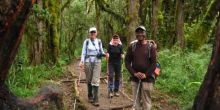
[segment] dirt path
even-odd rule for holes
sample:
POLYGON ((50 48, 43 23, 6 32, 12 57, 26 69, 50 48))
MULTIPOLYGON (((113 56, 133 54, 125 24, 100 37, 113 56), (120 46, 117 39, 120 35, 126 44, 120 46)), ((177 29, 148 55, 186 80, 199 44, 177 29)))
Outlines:
MULTIPOLYGON (((125 105, 130 105, 133 103, 125 97, 125 96, 120 93, 120 96, 118 97, 114 97, 110 99, 108 98, 107 89, 107 85, 104 80, 101 80, 100 86, 99 89, 99 100, 100 106, 98 107, 93 106, 92 104, 88 102, 87 93, 87 87, 86 83, 80 83, 79 89, 80 93, 81 94, 79 94, 81 98, 85 104, 84 104, 87 110, 96 110, 109 109, 109 107, 113 107, 125 105)), ((80 67, 79 69, 78 64, 77 62, 72 66, 76 69, 71 70, 78 75, 79 75, 80 67)), ((83 73, 82 72, 81 79, 85 79, 85 74, 83 73)))
POLYGON ((69 67, 73 67, 73 62, 69 64, 65 67, 64 66, 65 71, 64 69, 64 74, 59 80, 60 89, 63 91, 63 96, 64 110, 73 110, 74 108, 74 96, 73 92, 74 88, 73 82, 74 78, 71 72, 71 68, 69 67))
MULTIPOLYGON (((102 80, 100 85, 99 92, 99 98, 100 106, 98 107, 93 106, 92 104, 88 102, 87 93, 87 87, 85 83, 80 83, 79 90, 79 95, 82 102, 85 107, 86 110, 107 110, 111 107, 121 106, 126 105, 131 105, 132 103, 133 102, 120 93, 120 96, 118 97, 114 97, 111 99, 108 98, 107 90, 107 86, 105 82, 105 81, 102 80)), ((74 79, 75 81, 78 77, 80 72, 80 69, 78 65, 79 64, 79 60, 76 60, 66 66, 66 70, 64 76, 60 79, 61 83, 60 86, 61 88, 64 92, 64 102, 65 110, 73 110, 74 106, 74 96, 73 92, 74 88, 74 79)), ((152 110, 179 110, 179 107, 175 104, 171 104, 168 102, 169 96, 168 96, 165 94, 161 94, 158 90, 154 90, 153 97, 152 95, 153 106, 152 110)), ((81 79, 85 79, 85 74, 82 73, 81 79)), ((125 110, 132 110, 132 107, 124 109, 125 110)), ((129 92, 125 92, 130 96, 128 97, 132 97, 130 93, 129 95, 129 92)), ((123 88, 124 89, 121 88, 121 90, 127 90, 123 88)))

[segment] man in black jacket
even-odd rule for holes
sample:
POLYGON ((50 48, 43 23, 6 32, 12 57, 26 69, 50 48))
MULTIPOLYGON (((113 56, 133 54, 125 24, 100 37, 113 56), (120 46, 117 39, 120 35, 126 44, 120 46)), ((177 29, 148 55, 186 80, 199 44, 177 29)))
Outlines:
POLYGON ((155 80, 155 75, 154 71, 156 67, 156 47, 153 45, 152 45, 145 39, 146 35, 146 30, 144 26, 138 26, 135 31, 137 42, 132 42, 128 48, 127 53, 125 57, 125 64, 131 76, 132 85, 133 93, 134 105, 132 106, 136 109, 134 110, 150 110, 151 108, 151 92, 153 88, 153 84, 155 80), (142 104, 140 103, 141 101, 142 103, 142 104))

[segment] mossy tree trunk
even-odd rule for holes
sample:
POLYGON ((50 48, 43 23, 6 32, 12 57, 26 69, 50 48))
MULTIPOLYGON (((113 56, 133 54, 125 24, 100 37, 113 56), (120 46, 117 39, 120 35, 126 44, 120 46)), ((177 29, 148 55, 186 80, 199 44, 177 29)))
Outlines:
POLYGON ((184 48, 184 0, 177 0, 176 5, 176 18, 177 16, 176 21, 176 31, 177 41, 178 45, 182 48, 184 48))
POLYGON ((159 6, 160 1, 158 0, 152 0, 152 29, 153 27, 152 32, 152 39, 156 41, 157 41, 157 29, 158 27, 157 18, 159 6))
POLYGON ((127 10, 126 23, 127 27, 126 30, 127 28, 126 35, 128 40, 128 44, 135 39, 136 39, 135 34, 135 29, 138 25, 139 19, 138 15, 139 3, 138 5, 139 1, 140 0, 127 0, 127 10))
POLYGON ((5 83, 5 81, 9 72, 9 69, 14 59, 23 36, 24 28, 28 15, 31 10, 32 7, 35 2, 35 0, 3 0, 1 1, 0 10, 1 15, 0 18, 0 51, 0 109, 3 110, 42 110, 48 108, 52 110, 62 110, 63 108, 62 97, 62 93, 57 87, 53 86, 43 87, 45 88, 40 89, 40 90, 39 94, 34 97, 26 99, 20 99, 11 92, 8 87, 5 83))
POLYGON ((175 43, 176 37, 175 33, 176 29, 175 30, 175 25, 173 25, 173 24, 175 20, 175 8, 176 10, 175 6, 176 6, 175 2, 176 0, 173 1, 169 0, 163 0, 162 3, 163 20, 163 26, 160 27, 164 27, 164 29, 160 29, 164 31, 160 33, 164 33, 159 35, 163 38, 160 39, 161 43, 161 44, 158 45, 162 45, 162 47, 172 47, 175 43))
POLYGON ((41 15, 41 13, 43 9, 43 1, 41 0, 36 0, 37 6, 38 4, 39 12, 35 13, 33 13, 31 18, 29 19, 29 23, 26 29, 28 34, 27 40, 28 50, 28 55, 29 61, 31 65, 35 65, 42 64, 44 60, 44 47, 45 31, 45 23, 41 15), (31 26, 34 25, 36 26, 31 26))
POLYGON ((99 7, 98 2, 101 2, 98 0, 96 0, 95 4, 96 18, 96 22, 95 20, 97 31, 98 29, 98 34, 101 35, 100 24, 101 17, 100 19, 101 15, 101 11, 99 7))
POLYGON ((46 24, 47 30, 46 52, 46 62, 52 64, 54 64, 58 62, 60 51, 60 37, 58 33, 58 21, 60 10, 60 0, 44 0, 44 5, 46 10, 47 8, 47 12, 48 10, 50 14, 51 15, 48 20, 47 18, 46 24))
POLYGON ((5 81, 9 71, 9 69, 15 57, 18 48, 21 41, 24 30, 24 25, 27 19, 27 17, 30 11, 33 4, 34 4, 35 0, 3 0, 1 1, 0 10, 1 15, 0 18, 0 45, 0 94, 0 108, 3 109, 9 109, 14 110, 19 108, 19 101, 16 96, 12 94, 5 83, 5 81))
POLYGON ((139 10, 140 24, 142 25, 146 25, 146 22, 147 10, 148 7, 147 6, 148 3, 147 0, 140 0, 139 2, 140 6, 139 10))
MULTIPOLYGON (((220 18, 219 21, 218 28, 216 33, 214 46, 210 63, 208 69, 208 70, 204 78, 203 82, 197 95, 194 101, 193 110, 219 110, 220 106, 220 18)), ((220 9, 220 1, 218 4, 218 9, 220 9)))

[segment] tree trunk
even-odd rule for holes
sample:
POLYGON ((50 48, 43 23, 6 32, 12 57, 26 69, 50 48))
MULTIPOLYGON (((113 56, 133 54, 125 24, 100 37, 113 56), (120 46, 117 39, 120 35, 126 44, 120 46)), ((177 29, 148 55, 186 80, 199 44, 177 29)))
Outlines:
MULTIPOLYGON (((32 19, 33 23, 34 24, 30 24, 31 26, 29 27, 34 27, 31 25, 36 25, 36 28, 35 26, 33 31, 32 28, 27 28, 28 31, 30 31, 28 35, 29 36, 28 39, 27 43, 28 45, 28 53, 29 53, 28 55, 29 61, 31 65, 35 65, 42 64, 44 60, 44 45, 45 33, 44 35, 45 28, 45 24, 42 17, 38 15, 41 15, 41 12, 37 13, 39 14, 33 15, 35 19, 32 19)), ((43 1, 41 0, 37 0, 36 2, 41 10, 43 10, 43 1)))
POLYGON ((141 0, 139 1, 140 7, 139 11, 140 23, 142 25, 146 25, 147 9, 149 8, 147 7, 148 3, 147 0, 141 0))
POLYGON ((155 40, 156 42, 157 38, 157 27, 158 27, 157 23, 158 25, 157 20, 158 10, 159 4, 159 0, 152 0, 152 29, 153 27, 152 32, 152 36, 153 40, 155 40))
POLYGON ((47 48, 46 52, 47 56, 46 61, 51 64, 54 64, 58 62, 60 50, 59 47, 60 49, 60 37, 58 33, 58 21, 60 9, 60 0, 46 0, 48 1, 44 1, 45 7, 50 13, 51 15, 50 19, 48 19, 46 24, 47 30, 48 31, 47 34, 48 34, 47 37, 47 48))
POLYGON ((136 39, 135 34, 135 29, 138 25, 138 0, 128 0, 127 2, 128 6, 127 19, 126 23, 127 25, 127 31, 126 35, 128 39, 128 43, 136 39))
POLYGON ((184 0, 177 0, 176 5, 177 3, 176 11, 177 9, 176 13, 177 11, 176 15, 177 17, 176 24, 177 22, 176 26, 176 29, 177 43, 181 46, 179 47, 184 48, 184 0))
POLYGON ((2 13, 0 17, 0 66, 0 107, 4 109, 6 104, 9 108, 14 110, 17 106, 17 98, 10 92, 8 88, 5 84, 5 81, 8 74, 9 69, 15 57, 18 48, 22 38, 22 36, 24 29, 24 25, 26 21, 28 13, 29 13, 32 6, 35 1, 36 0, 2 0, 1 2, 0 9, 0 13, 2 13))
POLYGON ((24 30, 24 24, 31 7, 35 0, 20 0, 16 1, 12 0, 4 0, 0 2, 5 5, 0 5, 0 13, 1 13, 5 13, 3 15, 1 14, 0 19, 0 45, 0 75, 1 79, 0 82, 4 82, 8 73, 8 71, 13 61, 19 45, 21 41, 23 32, 24 30), (4 9, 6 10, 1 10, 4 9))
MULTIPOLYGON (((220 18, 219 21, 217 31, 216 33, 214 46, 212 54, 210 63, 208 69, 208 70, 204 78, 204 80, 196 97, 194 101, 193 110, 219 110, 220 106, 220 18)), ((218 1, 217 6, 217 10, 220 11, 220 1, 218 1)))
POLYGON ((98 3, 100 1, 96 1, 95 4, 96 18, 96 27, 98 31, 98 34, 101 35, 100 24, 100 22, 101 18, 100 20, 101 14, 101 13, 98 3))
POLYGON ((51 108, 51 110, 62 110, 63 106, 62 101, 62 94, 60 90, 54 86, 50 86, 42 88, 37 96, 25 100, 21 100, 16 97, 9 89, 5 83, 6 78, 8 74, 9 69, 15 57, 16 53, 21 41, 24 30, 24 25, 27 19, 27 17, 35 1, 36 0, 3 0, 1 1, 0 10, 1 15, 0 18, 0 71, 0 106, 1 110, 31 110, 44 109, 47 107, 51 108), (43 103, 47 103, 46 105, 43 103))

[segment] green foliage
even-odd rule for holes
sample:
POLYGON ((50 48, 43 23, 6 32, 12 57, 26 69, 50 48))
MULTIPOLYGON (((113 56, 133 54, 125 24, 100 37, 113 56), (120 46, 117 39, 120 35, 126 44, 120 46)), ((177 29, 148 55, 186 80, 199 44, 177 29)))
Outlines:
POLYGON ((192 25, 190 25, 187 23, 186 23, 184 31, 191 29, 189 30, 192 32, 184 34, 186 35, 186 41, 187 47, 194 49, 194 50, 199 49, 199 48, 210 40, 210 38, 214 37, 213 32, 215 30, 217 19, 216 19, 218 15, 217 12, 216 8, 215 10, 216 2, 215 0, 211 0, 209 5, 208 6, 207 4, 208 8, 205 14, 201 17, 197 18, 199 20, 197 21, 191 21, 190 24, 192 25))
POLYGON ((155 85, 157 89, 166 93, 171 94, 178 99, 178 103, 183 107, 191 106, 195 96, 200 86, 204 76, 207 70, 208 64, 208 63, 210 59, 211 58, 206 56, 211 54, 211 49, 212 49, 210 45, 204 45, 201 49, 195 52, 190 52, 190 50, 182 50, 178 48, 175 48, 175 47, 170 50, 166 49, 163 50, 158 53, 158 59, 161 65, 161 74, 158 78, 155 85))
MULTIPOLYGON (((18 66, 17 64, 13 64, 10 70, 10 72, 9 76, 7 80, 7 83, 9 87, 12 91, 14 93, 18 96, 20 97, 24 97, 33 96, 37 92, 39 88, 42 84, 42 82, 53 79, 55 79, 60 76, 61 76, 63 71, 62 66, 63 65, 59 65, 52 67, 50 67, 46 65, 41 65, 33 67, 27 66, 18 66)), ((63 62, 65 61, 61 61, 59 62, 63 62)))
POLYGON ((163 25, 163 20, 164 18, 162 12, 160 10, 158 11, 157 20, 159 25, 163 25))
POLYGON ((30 16, 36 16, 44 20, 46 20, 50 21, 51 16, 50 12, 46 9, 45 9, 40 6, 38 5, 40 4, 34 4, 32 10, 32 14, 34 14, 30 16))

